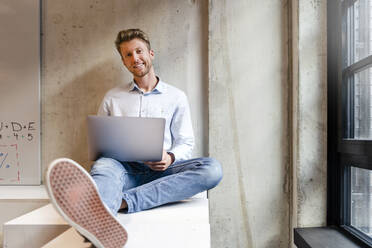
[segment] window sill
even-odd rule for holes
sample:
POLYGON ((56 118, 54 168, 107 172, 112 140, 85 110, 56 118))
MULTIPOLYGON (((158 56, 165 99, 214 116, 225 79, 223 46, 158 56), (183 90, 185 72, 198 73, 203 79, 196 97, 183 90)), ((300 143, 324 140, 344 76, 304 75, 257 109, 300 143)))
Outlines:
POLYGON ((361 246, 361 244, 357 243, 345 234, 340 228, 332 226, 327 227, 323 227, 303 228, 294 228, 294 241, 295 245, 299 248, 338 248, 342 247, 348 248, 352 248, 367 247, 365 246, 361 246))

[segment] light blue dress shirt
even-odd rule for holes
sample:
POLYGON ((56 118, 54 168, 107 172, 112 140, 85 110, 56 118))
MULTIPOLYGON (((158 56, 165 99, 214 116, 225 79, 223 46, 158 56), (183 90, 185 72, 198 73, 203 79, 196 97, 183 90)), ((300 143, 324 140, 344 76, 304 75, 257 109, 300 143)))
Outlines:
POLYGON ((150 92, 145 93, 139 88, 137 84, 133 81, 128 84, 116 87, 107 92, 98 110, 98 115, 113 116, 144 117, 161 117, 166 119, 164 138, 164 149, 174 154, 176 162, 191 158, 194 144, 194 138, 191 120, 189 104, 187 97, 184 92, 171 85, 164 83, 160 78, 155 88, 150 92))

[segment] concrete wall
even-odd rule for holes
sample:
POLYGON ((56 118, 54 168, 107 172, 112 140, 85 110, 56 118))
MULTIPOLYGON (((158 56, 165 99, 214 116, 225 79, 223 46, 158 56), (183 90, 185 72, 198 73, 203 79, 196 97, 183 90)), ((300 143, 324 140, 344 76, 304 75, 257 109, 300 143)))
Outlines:
POLYGON ((149 34, 156 57, 154 62, 156 71, 164 81, 176 86, 185 91, 189 98, 191 108, 196 141, 195 156, 200 156, 207 153, 208 102, 206 97, 208 84, 208 57, 207 50, 208 24, 207 1, 174 1, 170 0, 152 1, 129 0, 123 1, 79 0, 55 1, 43 0, 42 23, 43 34, 42 39, 42 159, 44 172, 49 162, 58 157, 70 157, 88 167, 90 163, 87 159, 87 149, 85 123, 86 115, 95 114, 106 91, 119 84, 131 81, 131 76, 124 67, 114 45, 114 41, 119 30, 136 27, 140 28, 149 34))
POLYGON ((326 39, 327 37, 326 29, 327 25, 326 20, 326 13, 327 1, 323 0, 319 1, 299 1, 296 9, 297 13, 297 19, 298 31, 295 35, 298 42, 298 48, 296 53, 298 64, 297 63, 298 71, 297 76, 294 81, 298 88, 296 97, 298 102, 297 117, 297 134, 298 138, 295 144, 297 147, 297 162, 294 166, 297 185, 293 185, 297 195, 294 203, 297 210, 294 214, 296 219, 294 224, 300 227, 315 226, 322 226, 326 224, 326 191, 327 179, 326 175, 327 161, 327 65, 326 39))
POLYGON ((210 0, 209 11, 209 44, 210 108, 209 143, 211 156, 215 157, 221 161, 224 169, 224 178, 219 187, 209 192, 211 209, 212 247, 288 247, 290 238, 289 225, 289 205, 288 170, 289 166, 288 147, 288 38, 287 1, 218 1, 210 0))
POLYGON ((211 154, 222 162, 224 169, 224 178, 217 188, 209 192, 211 215, 212 247, 290 247, 292 226, 320 225, 325 223, 325 179, 326 133, 325 25, 325 1, 270 0, 238 1, 217 0, 151 1, 104 1, 100 0, 58 1, 44 0, 43 5, 42 72, 42 160, 44 169, 52 159, 62 156, 71 157, 88 167, 84 122, 86 115, 95 113, 105 92, 119 83, 130 80, 130 75, 123 67, 113 44, 114 39, 118 30, 131 27, 140 27, 149 33, 156 54, 155 69, 164 80, 184 90, 188 94, 192 110, 194 127, 197 140, 195 156, 211 154))

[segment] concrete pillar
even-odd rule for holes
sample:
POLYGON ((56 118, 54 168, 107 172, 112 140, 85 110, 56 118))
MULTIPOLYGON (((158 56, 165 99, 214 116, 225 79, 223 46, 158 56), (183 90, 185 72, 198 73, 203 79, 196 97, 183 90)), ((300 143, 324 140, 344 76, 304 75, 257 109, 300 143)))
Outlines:
POLYGON ((327 180, 326 176, 327 160, 327 69, 326 42, 326 1, 293 1, 293 21, 296 28, 292 38, 295 40, 294 55, 295 71, 293 81, 294 89, 293 93, 294 101, 297 106, 294 108, 293 131, 295 135, 293 142, 294 150, 293 156, 294 182, 293 190, 294 190, 292 218, 293 216, 293 226, 303 227, 314 226, 324 226, 326 223, 326 192, 327 180))
POLYGON ((220 185, 209 193, 211 207, 212 247, 288 247, 290 238, 289 225, 289 190, 288 181, 289 177, 288 116, 288 20, 287 1, 219 1, 209 0, 209 143, 210 155, 221 161, 224 171, 224 177, 220 185))

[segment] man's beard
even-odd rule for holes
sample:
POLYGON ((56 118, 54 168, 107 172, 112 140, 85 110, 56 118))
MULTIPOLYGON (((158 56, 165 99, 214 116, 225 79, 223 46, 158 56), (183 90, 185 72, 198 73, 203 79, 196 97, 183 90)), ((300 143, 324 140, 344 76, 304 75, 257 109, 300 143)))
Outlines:
POLYGON ((137 77, 142 77, 146 75, 150 72, 151 66, 150 64, 150 66, 146 66, 145 69, 145 70, 139 72, 135 70, 132 71, 132 74, 137 77))

